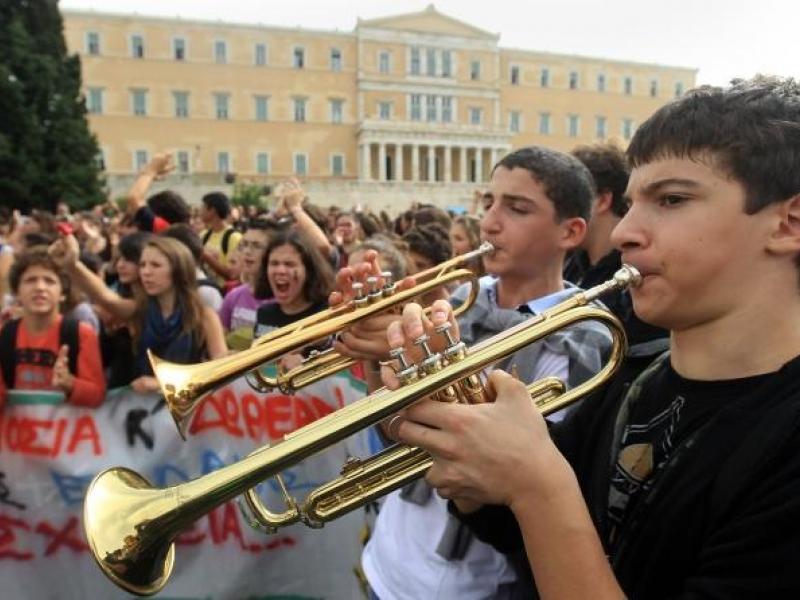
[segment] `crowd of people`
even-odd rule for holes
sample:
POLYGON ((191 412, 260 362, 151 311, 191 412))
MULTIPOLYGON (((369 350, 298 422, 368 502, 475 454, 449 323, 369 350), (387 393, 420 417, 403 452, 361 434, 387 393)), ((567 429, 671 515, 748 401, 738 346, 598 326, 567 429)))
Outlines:
MULTIPOLYGON (((434 459, 427 477, 385 497, 361 561, 371 598, 701 598, 798 597, 796 545, 800 542, 800 397, 796 391, 800 341, 797 258, 800 254, 800 89, 794 81, 759 77, 724 88, 699 88, 666 105, 640 126, 626 152, 609 143, 578 147, 568 154, 536 145, 515 150, 495 164, 488 185, 461 216, 418 201, 400 215, 340 209, 308 196, 297 179, 278 186, 271 209, 236 208, 222 192, 207 193, 194 208, 172 190, 148 195, 152 183, 175 168, 170 154, 160 153, 142 170, 121 211, 107 205, 87 213, 1 214, 0 287, 4 297, 3 353, 0 408, 9 389, 48 389, 75 405, 98 406, 108 387, 126 385, 143 392, 159 390, 145 352, 189 364, 244 350, 261 336, 357 296, 359 286, 389 270, 402 288, 412 285, 414 275, 490 241, 494 249, 473 265, 479 288, 474 305, 455 319, 453 310, 466 300, 471 282, 445 288, 396 312, 374 316, 325 342, 359 361, 369 389, 401 385, 391 350, 419 359, 421 335, 435 352, 443 347, 435 328, 446 324, 471 347, 612 276, 626 262, 642 272, 639 286, 603 297, 603 304, 619 318, 630 342, 621 369, 606 387, 544 421, 523 385, 553 375, 572 388, 588 380, 608 358, 612 339, 601 325, 585 321, 507 356, 486 377, 491 402, 474 405, 425 400, 379 424, 381 440, 424 447, 434 459)), ((292 368, 308 353, 282 356, 279 369, 292 368)))

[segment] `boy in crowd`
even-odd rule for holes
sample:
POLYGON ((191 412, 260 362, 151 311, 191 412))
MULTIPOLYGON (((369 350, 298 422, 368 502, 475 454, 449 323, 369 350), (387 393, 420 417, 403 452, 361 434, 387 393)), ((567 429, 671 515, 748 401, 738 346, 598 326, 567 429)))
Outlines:
MULTIPOLYGON (((488 377, 497 397, 493 404, 467 406, 424 401, 408 409, 397 431, 401 441, 428 449, 435 461, 427 476, 480 538, 505 551, 525 549, 539 595, 549 598, 797 598, 800 536, 800 295, 797 284, 800 229, 800 86, 792 80, 759 78, 735 82, 729 89, 701 88, 659 109, 636 133, 627 152, 633 168, 627 190, 629 210, 612 234, 623 260, 641 270, 642 284, 631 292, 640 319, 670 330, 670 350, 634 379, 614 378, 605 390, 587 398, 571 417, 549 431, 520 383, 497 370, 488 377)), ((386 335, 394 348, 420 333, 424 324, 419 306, 406 308, 402 325, 392 325, 386 335)), ((433 313, 434 324, 448 317, 442 304, 433 313)), ((387 383, 395 383, 388 369, 383 370, 387 383)))
POLYGON ((191 216, 190 208, 184 199, 176 192, 169 190, 164 190, 146 198, 149 189, 154 181, 164 178, 175 169, 172 153, 161 152, 154 155, 152 159, 142 168, 136 180, 128 193, 127 202, 127 215, 133 222, 138 230, 153 233, 160 233, 172 224, 179 223, 188 223, 191 216))
POLYGON ((96 407, 102 403, 105 395, 105 384, 97 336, 93 328, 87 324, 62 318, 59 305, 64 301, 68 288, 66 277, 49 256, 45 248, 34 248, 19 255, 12 267, 9 276, 11 289, 21 307, 22 315, 20 319, 7 323, 0 333, 0 411, 6 401, 9 390, 29 391, 34 390, 61 392, 68 403, 81 406, 96 407))
POLYGON ((227 221, 231 212, 231 204, 227 196, 221 192, 212 192, 203 196, 202 200, 201 217, 207 229, 202 233, 203 251, 203 261, 209 266, 211 279, 222 289, 226 281, 235 279, 234 271, 229 264, 229 259, 237 249, 242 237, 241 233, 235 230, 227 221))

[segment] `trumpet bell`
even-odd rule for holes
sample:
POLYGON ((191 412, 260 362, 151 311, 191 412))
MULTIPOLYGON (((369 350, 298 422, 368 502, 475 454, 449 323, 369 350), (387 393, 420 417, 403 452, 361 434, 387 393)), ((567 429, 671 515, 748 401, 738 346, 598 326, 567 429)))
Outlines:
POLYGON ((143 477, 130 469, 119 467, 105 470, 93 480, 87 491, 84 509, 84 527, 92 554, 105 575, 120 587, 134 594, 145 596, 155 594, 165 586, 174 567, 175 546, 170 537, 157 535, 165 528, 153 527, 152 520, 145 517, 156 514, 169 514, 170 504, 174 508, 178 503, 169 500, 162 490, 157 490, 143 477))

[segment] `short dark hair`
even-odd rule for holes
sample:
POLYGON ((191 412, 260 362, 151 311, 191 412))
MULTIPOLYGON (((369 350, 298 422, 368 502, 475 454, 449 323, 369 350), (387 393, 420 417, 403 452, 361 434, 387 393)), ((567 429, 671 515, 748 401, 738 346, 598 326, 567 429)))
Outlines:
POLYGON ((70 289, 70 283, 66 273, 62 270, 49 254, 46 246, 36 246, 25 250, 16 256, 9 272, 9 282, 10 288, 13 294, 17 294, 22 279, 26 271, 33 266, 39 266, 51 271, 57 275, 60 281, 63 293, 68 296, 70 289))
POLYGON ((569 218, 579 217, 589 221, 591 210, 591 204, 597 192, 590 171, 576 158, 558 151, 540 146, 528 146, 516 150, 502 158, 494 167, 492 173, 500 166, 510 170, 517 168, 527 170, 531 176, 543 185, 548 198, 552 201, 558 220, 569 218))
POLYGON ((164 190, 153 195, 148 198, 147 203, 155 215, 162 218, 171 224, 178 223, 187 223, 190 221, 191 213, 190 207, 180 194, 171 190, 164 190))
POLYGON ((413 221, 414 225, 422 226, 434 223, 438 223, 448 231, 452 223, 452 220, 449 214, 444 210, 432 205, 424 205, 413 213, 413 221))
POLYGON ((148 232, 135 232, 122 237, 119 242, 118 248, 119 256, 128 261, 138 265, 141 255, 143 249, 152 234, 148 232))
POLYGON ((638 128, 628 148, 628 158, 634 168, 657 159, 673 157, 702 160, 706 153, 711 161, 743 186, 746 197, 744 211, 752 215, 769 204, 789 199, 800 191, 800 83, 791 78, 757 76, 749 80, 734 80, 728 88, 701 86, 660 108, 638 128))
POLYGON ((171 226, 164 230, 160 235, 164 237, 172 238, 180 242, 189 249, 195 262, 200 265, 202 261, 203 247, 202 241, 196 231, 190 225, 183 223, 178 223, 171 226))
POLYGON ((435 265, 442 263, 452 257, 452 247, 449 238, 449 232, 439 223, 433 222, 421 226, 415 225, 404 234, 402 238, 408 245, 410 250, 427 258, 435 265))
POLYGON ((589 145, 582 145, 573 149, 571 153, 587 167, 593 177, 598 193, 610 192, 612 196, 611 209, 613 214, 620 218, 626 214, 628 207, 625 195, 630 171, 624 151, 613 142, 589 145))
POLYGON ((306 271, 306 280, 303 287, 303 293, 306 299, 315 305, 326 300, 333 288, 334 274, 331 265, 313 243, 303 234, 293 229, 278 232, 272 236, 267 247, 264 252, 254 286, 254 294, 256 298, 268 298, 274 296, 267 277, 267 269, 271 253, 277 248, 284 245, 292 245, 300 256, 306 271))
POLYGON ((228 217, 231 211, 231 206, 229 198, 222 192, 216 191, 205 194, 202 198, 202 203, 208 208, 214 210, 220 219, 224 219, 228 217))

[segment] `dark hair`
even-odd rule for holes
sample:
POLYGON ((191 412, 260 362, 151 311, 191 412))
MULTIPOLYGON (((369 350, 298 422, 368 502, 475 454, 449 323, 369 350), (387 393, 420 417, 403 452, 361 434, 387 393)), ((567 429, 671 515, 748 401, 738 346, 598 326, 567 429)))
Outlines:
POLYGON ((574 148, 571 153, 587 167, 593 178, 599 194, 607 192, 612 193, 611 212, 618 217, 622 217, 626 214, 628 206, 624 196, 626 190, 630 172, 625 154, 615 143, 599 143, 592 145, 584 145, 574 148))
POLYGON ((30 248, 40 246, 47 246, 51 244, 55 241, 55 235, 42 231, 40 232, 33 232, 24 234, 23 238, 25 247, 30 248))
POLYGON ((224 219, 228 217, 231 211, 231 205, 227 195, 222 192, 217 191, 208 193, 202 197, 202 202, 206 208, 214 210, 220 219, 224 219))
POLYGON ((333 287, 334 275, 332 268, 329 263, 313 243, 303 234, 295 230, 280 231, 272 236, 262 258, 256 281, 254 283, 254 296, 260 299, 274 296, 267 277, 267 269, 271 253, 280 246, 291 245, 299 254, 306 271, 306 279, 302 292, 306 300, 316 304, 326 300, 333 287))
POLYGON ((706 152, 715 164, 743 185, 746 196, 744 211, 751 215, 770 204, 788 199, 800 191, 800 84, 791 78, 757 76, 750 80, 734 80, 729 88, 702 86, 662 107, 639 127, 630 144, 627 154, 633 168, 660 158, 675 157, 702 161, 706 152))
POLYGON ((149 232, 135 232, 121 238, 118 245, 118 251, 121 258, 138 265, 140 260, 142 251, 145 245, 151 236, 149 232))
POLYGON ((448 230, 438 223, 428 223, 430 224, 420 226, 416 225, 410 229, 402 238, 408 245, 410 250, 427 258, 435 265, 442 263, 452 257, 452 247, 449 238, 449 234, 448 230))
POLYGON ((160 217, 172 224, 177 223, 187 223, 190 221, 191 213, 190 207, 180 194, 171 190, 164 190, 149 197, 147 203, 155 215, 160 217))
POLYGON ((201 239, 195 230, 189 224, 182 223, 172 225, 163 231, 160 235, 178 240, 180 242, 190 250, 195 263, 201 264, 203 252, 203 244, 201 239))
POLYGON ((382 230, 382 225, 379 219, 372 214, 360 212, 355 214, 358 223, 366 239, 381 232, 382 230))
POLYGON ((448 213, 442 209, 431 205, 424 205, 413 213, 413 224, 420 226, 437 223, 444 227, 448 231, 452 223, 452 220, 448 213))
POLYGON ((16 256, 9 272, 9 282, 10 288, 13 294, 17 294, 22 279, 26 271, 30 268, 35 266, 39 266, 51 271, 57 275, 61 284, 62 290, 65 297, 69 295, 70 289, 70 283, 66 274, 58 265, 49 254, 46 246, 36 246, 27 249, 16 256))
POLYGON ((596 194, 596 189, 590 172, 579 160, 572 156, 540 146, 529 146, 518 149, 502 158, 494 167, 492 173, 500 166, 510 170, 517 168, 527 170, 533 178, 543 185, 546 194, 553 204, 558 219, 579 217, 589 221, 592 202, 596 194))

